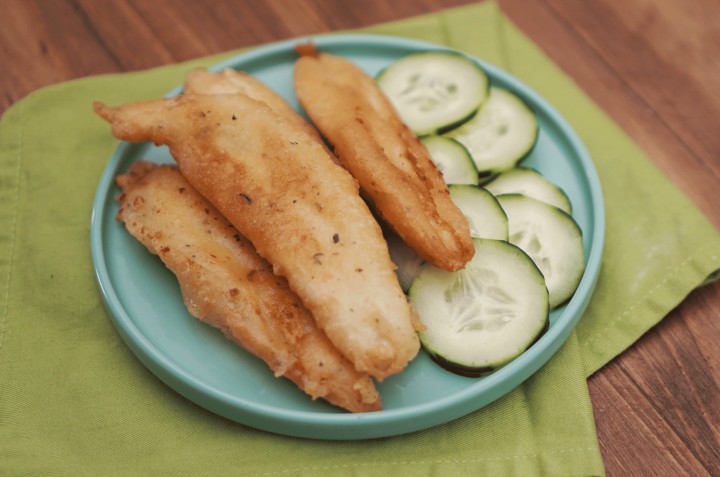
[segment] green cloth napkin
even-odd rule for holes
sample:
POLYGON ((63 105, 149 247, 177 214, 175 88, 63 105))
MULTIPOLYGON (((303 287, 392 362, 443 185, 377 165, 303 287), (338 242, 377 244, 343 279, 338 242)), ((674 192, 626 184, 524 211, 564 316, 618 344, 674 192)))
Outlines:
POLYGON ((521 78, 556 106, 579 132, 595 161, 603 185, 607 214, 607 233, 603 267, 595 295, 576 331, 551 361, 519 388, 487 407, 448 424, 406 436, 355 442, 312 441, 269 434, 223 419, 184 399, 152 375, 132 354, 118 335, 102 305, 90 258, 89 227, 94 191, 116 143, 107 125, 92 114, 90 105, 95 98, 113 104, 160 96, 181 82, 190 67, 213 64, 228 54, 137 73, 86 78, 36 91, 7 111, 0 124, 0 475, 64 476, 191 475, 283 476, 390 475, 604 475, 585 378, 633 343, 720 266, 720 235, 635 146, 574 84, 501 14, 495 3, 483 3, 378 26, 362 31, 416 38, 449 45, 489 61, 521 78))

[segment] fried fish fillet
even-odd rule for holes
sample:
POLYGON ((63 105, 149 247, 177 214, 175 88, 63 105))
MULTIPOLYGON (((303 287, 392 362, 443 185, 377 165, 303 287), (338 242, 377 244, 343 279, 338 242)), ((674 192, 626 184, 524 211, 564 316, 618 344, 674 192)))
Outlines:
POLYGON ((183 95, 174 98, 140 102, 113 108, 96 103, 94 111, 111 123, 115 137, 133 142, 151 141, 167 145, 185 177, 205 197, 254 245, 260 255, 271 263, 276 274, 284 277, 340 352, 359 370, 380 379, 401 371, 419 350, 419 341, 415 332, 420 326, 416 313, 400 288, 380 227, 359 195, 357 183, 346 171, 336 164, 321 144, 302 129, 274 113, 264 104, 243 95, 183 95))
POLYGON ((340 163, 357 179, 364 194, 387 223, 400 237, 424 259, 441 268, 452 271, 460 269, 472 258, 474 251, 467 220, 451 200, 447 186, 424 146, 402 121, 392 105, 370 76, 346 59, 316 51, 312 45, 303 45, 297 49, 301 55, 295 66, 294 76, 296 92, 301 104, 319 130, 333 146, 340 163))
POLYGON ((128 172, 116 179, 123 192, 118 199, 121 205, 117 218, 124 223, 128 231, 162 260, 178 279, 186 307, 192 315, 221 330, 227 337, 267 363, 276 376, 285 376, 314 399, 320 398, 353 412, 375 411, 381 408, 380 397, 368 375, 355 370, 352 364, 341 355, 315 323, 310 313, 290 289, 284 279, 273 274, 271 265, 259 256, 250 242, 239 234, 213 206, 197 193, 175 167, 139 162, 133 164, 128 172))
POLYGON ((227 68, 217 74, 202 68, 197 68, 192 70, 187 74, 184 89, 185 94, 243 94, 266 104, 272 111, 298 126, 311 135, 322 141, 321 137, 315 128, 294 110, 286 100, 275 92, 261 81, 247 73, 227 68))

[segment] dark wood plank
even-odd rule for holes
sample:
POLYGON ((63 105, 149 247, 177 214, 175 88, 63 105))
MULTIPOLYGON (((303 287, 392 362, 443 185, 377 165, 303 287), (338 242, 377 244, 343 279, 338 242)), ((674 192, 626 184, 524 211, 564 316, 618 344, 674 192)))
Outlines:
POLYGON ((608 476, 676 476, 689 475, 700 476, 709 475, 708 471, 695 459, 687 459, 692 452, 683 441, 676 436, 672 428, 663 418, 662 414, 652 407, 644 405, 645 397, 635 382, 626 374, 621 362, 625 359, 612 362, 605 371, 594 376, 591 381, 592 395, 598 430, 598 438, 603 454, 603 458, 608 476))
MULTIPOLYGON (((720 149, 711 157, 698 157, 672 126, 667 123, 657 111, 657 104, 665 101, 664 97, 644 99, 632 86, 602 55, 592 44, 587 42, 575 29, 573 20, 558 14, 555 9, 540 2, 525 2, 514 0, 501 1, 502 6, 524 31, 540 45, 550 57, 580 85, 592 99, 605 110, 698 206, 716 226, 720 228, 720 201, 716 200, 716 192, 720 187, 720 178, 714 173, 720 149)), ((720 124, 720 106, 692 120, 692 123, 705 123, 720 124)), ((613 39, 603 37, 594 41, 600 45, 613 39)), ((647 66, 651 70, 655 70, 655 66, 647 66)))
POLYGON ((87 75, 138 70, 267 42, 342 29, 356 28, 474 2, 471 0, 426 0, 389 2, 385 0, 365 0, 361 2, 328 0, 269 0, 253 2, 221 0, 210 0, 203 2, 176 0, 5 0, 0 18, 0 64, 11 65, 0 76, 0 114, 13 103, 33 90, 43 86, 87 75))
MULTIPOLYGON (((718 424, 709 417, 720 415, 717 396, 720 379, 717 344, 720 334, 717 318, 720 314, 720 285, 716 284, 694 292, 656 328, 651 331, 626 353, 591 378, 589 382, 601 446, 609 475, 646 475, 651 468, 653 475, 717 475, 720 467, 718 424)), ((720 185, 715 172, 717 152, 713 159, 689 144, 675 123, 663 116, 668 100, 665 90, 653 91, 652 85, 642 84, 643 76, 662 69, 665 60, 655 53, 648 55, 650 47, 626 49, 623 68, 615 65, 622 59, 610 57, 603 48, 613 34, 627 41, 628 34, 616 33, 618 19, 610 15, 594 20, 599 23, 615 21, 614 25, 578 31, 573 14, 588 14, 578 3, 568 8, 557 0, 549 0, 550 4, 507 0, 501 4, 506 13, 558 63, 602 107, 699 206, 715 225, 720 225, 720 204, 716 199, 716 191, 720 185), (634 59, 639 65, 636 70, 630 69, 634 59)), ((703 123, 720 121, 720 109, 705 111, 692 121, 703 123)), ((682 37, 685 30, 664 24, 664 34, 670 38, 682 37)), ((699 66, 682 79, 690 83, 697 82, 699 66)), ((632 17, 636 2, 624 2, 623 11, 632 17)), ((648 8, 641 0, 637 8, 648 8)), ((615 44, 618 52, 623 48, 615 44)))
POLYGON ((103 48, 101 40, 95 35, 87 19, 70 2, 44 2, 36 0, 7 0, 3 5, 3 18, 0 22, 0 62, 3 66, 3 72, 0 76, 0 89, 3 93, 0 103, 0 112, 29 92, 42 86, 89 74, 121 71, 121 65, 103 48))
POLYGON ((720 14, 720 4, 713 0, 696 0, 690 2, 671 0, 661 2, 642 0, 632 2, 630 8, 623 2, 604 0, 589 2, 578 2, 570 0, 547 0, 557 15, 572 23, 573 28, 613 69, 658 115, 696 156, 703 159, 716 176, 720 176, 720 137, 717 133, 717 121, 712 120, 720 117, 720 92, 715 84, 720 80, 720 63, 717 59, 720 48, 720 28, 712 22, 703 21, 704 17, 717 19, 720 14))
MULTIPOLYGON (((77 13, 86 19, 92 26, 93 31, 110 56, 119 64, 122 71, 128 71, 148 68, 161 64, 172 63, 178 61, 178 56, 172 51, 166 47, 158 33, 153 29, 139 12, 128 2, 100 2, 92 0, 73 0, 77 13)), ((178 13, 174 10, 167 10, 166 17, 174 21, 178 13)), ((175 34, 180 31, 179 27, 175 34)))
POLYGON ((589 379, 589 386, 596 418, 597 430, 607 472, 609 476, 644 475, 652 468, 652 475, 662 476, 697 475, 718 475, 720 471, 720 429, 716 418, 720 415, 720 378, 716 339, 720 326, 717 321, 720 311, 717 297, 720 292, 720 282, 695 291, 675 310, 637 343, 623 354, 589 379), (674 468, 679 461, 681 468, 674 468))
POLYGON ((716 285, 695 293, 692 298, 699 306, 689 313, 689 302, 680 306, 647 337, 643 346, 632 347, 626 359, 620 362, 625 372, 642 391, 650 405, 663 415, 664 419, 672 428, 674 433, 686 444, 697 461, 701 462, 706 469, 717 469, 720 462, 720 429, 715 421, 707 417, 720 416, 720 374, 714 373, 708 366, 707 354, 718 346, 706 342, 693 330, 699 323, 703 323, 701 334, 706 336, 719 331, 716 318, 720 315, 720 307, 711 298, 720 291, 720 285, 716 285))

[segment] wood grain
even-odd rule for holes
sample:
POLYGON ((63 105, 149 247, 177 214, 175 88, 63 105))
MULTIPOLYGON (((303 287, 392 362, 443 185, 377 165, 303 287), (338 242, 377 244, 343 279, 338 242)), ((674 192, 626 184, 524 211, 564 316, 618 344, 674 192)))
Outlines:
POLYGON ((3 14, 0 20, 0 65, 10 65, 0 76, 0 114, 13 103, 39 87, 87 75, 139 70, 249 46, 298 36, 366 26, 469 3, 473 0, 422 0, 389 2, 385 0, 342 1, 332 0, 279 0, 247 1, 209 0, 205 1, 173 0, 3 0, 3 14))
MULTIPOLYGON (((717 198, 720 145, 706 128, 720 122, 720 103, 715 93, 707 90, 713 78, 720 78, 716 57, 704 42, 713 42, 715 35, 701 19, 720 15, 720 4, 700 1, 689 12, 682 11, 687 4, 677 1, 653 2, 638 1, 626 2, 575 2, 560 0, 526 2, 509 0, 500 3, 507 14, 624 129, 668 176, 690 197, 716 226, 720 226, 720 202, 717 198), (684 58, 673 62, 673 51, 684 58), (701 32, 702 40, 686 32, 701 32)), ((647 475, 650 468, 653 475, 720 475, 720 429, 717 422, 720 415, 720 368, 717 341, 720 336, 720 283, 693 292, 684 302, 633 347, 589 380, 599 438, 608 475, 647 475)))
POLYGON ((600 444, 608 475, 648 475, 649 468, 655 476, 673 476, 720 475, 720 435, 717 418, 720 414, 718 361, 716 340, 719 332, 717 318, 720 314, 720 306, 717 298, 720 293, 720 284, 716 283, 696 291, 656 327, 620 357, 590 378, 589 383, 600 444))
MULTIPOLYGON (((640 47, 625 50, 629 58, 612 61, 603 47, 612 48, 618 42, 616 49, 620 50, 626 38, 617 34, 612 27, 598 34, 595 41, 602 49, 585 40, 586 31, 580 30, 566 9, 541 2, 524 2, 515 0, 500 2, 507 12, 545 51, 563 69, 624 129, 653 160, 698 206, 716 226, 720 228, 720 201, 716 199, 720 178, 716 171, 720 163, 720 144, 710 153, 697 155, 684 139, 682 135, 690 135, 695 127, 705 128, 707 123, 716 124, 720 121, 720 101, 700 115, 680 124, 669 123, 659 109, 673 109, 665 106, 668 102, 687 109, 688 105, 678 104, 677 98, 669 99, 664 91, 656 91, 644 85, 635 86, 647 77, 663 77, 678 89, 684 82, 677 78, 671 78, 664 65, 646 55, 646 51, 640 47), (633 74, 623 65, 648 62, 633 74), (644 92, 645 98, 640 94, 639 89, 644 92)), ((710 96, 697 100, 712 105, 710 96)), ((711 71, 707 71, 707 78, 711 78, 711 71)), ((594 6, 598 2, 588 2, 594 6)))
MULTIPOLYGON (((716 132, 720 123, 720 3, 716 0, 639 0, 578 2, 571 0, 500 0, 501 9, 604 109, 716 225, 720 228, 720 135, 716 132)), ((372 25, 464 4, 472 0, 283 0, 249 1, 214 0, 198 1, 166 0, 3 0, 3 14, 0 18, 0 113, 31 91, 47 85, 87 75, 138 70, 290 37, 372 25)), ((609 476, 720 475, 720 327, 720 284, 716 283, 695 291, 661 323, 624 354, 589 379, 599 439, 609 476)))
POLYGON ((645 395, 628 375, 622 363, 618 360, 610 364, 604 372, 597 375, 593 380, 595 385, 593 395, 596 420, 602 422, 602 432, 598 433, 608 475, 645 476, 651 467, 653 475, 665 476, 676 475, 708 475, 708 471, 695 459, 687 459, 692 450, 675 434, 674 430, 654 407, 640 404, 645 401, 645 395))
POLYGON ((720 146, 720 139, 715 122, 697 119, 717 118, 720 105, 720 90, 715 86, 720 79, 720 63, 717 58, 720 47, 720 29, 702 20, 703 15, 717 15, 717 2, 704 1, 682 2, 667 1, 663 2, 637 1, 628 12, 623 2, 607 0, 584 3, 564 0, 548 0, 556 15, 571 23, 580 37, 598 53, 643 101, 652 105, 659 118, 669 126, 692 153, 702 159, 717 177, 720 172, 720 161, 717 156, 720 146), (692 31, 692 35, 667 35, 669 31, 692 31))

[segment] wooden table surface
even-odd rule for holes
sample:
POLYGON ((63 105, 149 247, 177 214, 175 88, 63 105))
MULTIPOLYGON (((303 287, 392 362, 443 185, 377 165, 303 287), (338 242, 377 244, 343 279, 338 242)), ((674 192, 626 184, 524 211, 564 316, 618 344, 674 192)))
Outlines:
MULTIPOLYGON (((595 0, 586 2, 567 0, 500 0, 501 9, 604 109, 696 204, 716 227, 720 227, 720 1, 714 0, 595 0)), ((3 0, 0 21, 0 113, 35 88, 87 75, 137 70, 296 36, 364 26, 470 3, 466 0, 205 0, 3 0)), ((638 343, 588 380, 599 438, 608 476, 637 475, 720 475, 720 283, 696 290, 638 343)))

